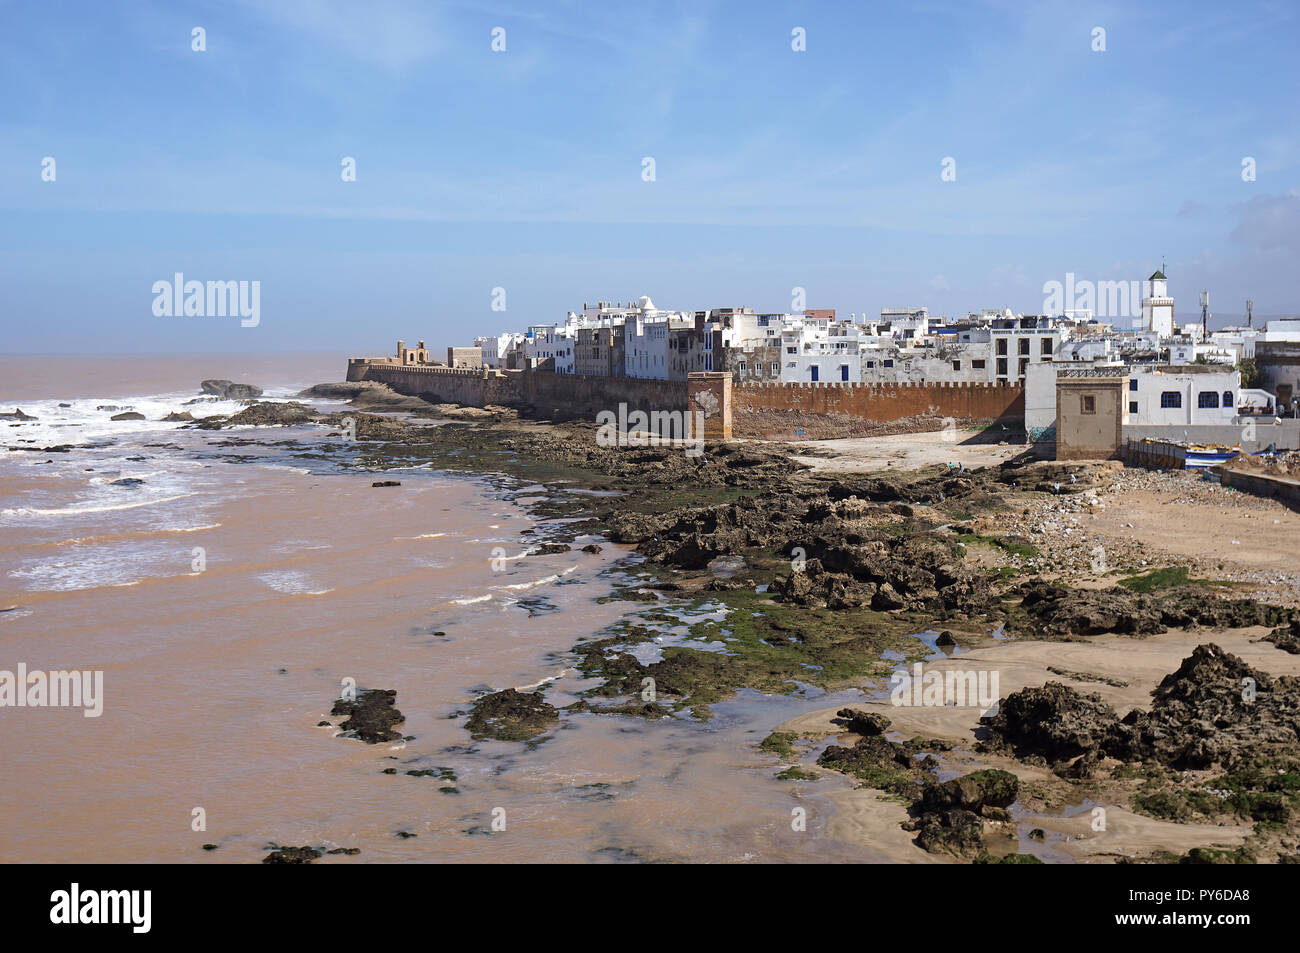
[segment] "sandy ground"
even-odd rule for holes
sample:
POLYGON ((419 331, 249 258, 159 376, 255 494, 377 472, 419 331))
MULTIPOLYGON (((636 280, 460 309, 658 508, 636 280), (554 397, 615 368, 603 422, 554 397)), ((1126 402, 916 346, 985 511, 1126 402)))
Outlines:
POLYGON ((864 437, 798 442, 790 445, 814 449, 817 455, 794 457, 818 471, 835 472, 871 471, 892 468, 906 470, 931 465, 963 464, 967 468, 996 465, 1025 451, 1024 443, 974 443, 973 440, 987 440, 986 431, 960 430, 947 434, 941 432, 904 434, 878 437, 864 437))
MULTIPOLYGON (((1189 633, 1180 629, 1142 640, 1106 635, 1084 642, 1015 641, 986 647, 927 664, 924 671, 968 671, 998 673, 998 693, 1002 698, 1027 686, 1040 686, 1050 680, 1062 681, 1079 690, 1098 693, 1121 713, 1150 704, 1150 691, 1198 645, 1212 641, 1257 668, 1273 674, 1300 675, 1300 659, 1256 640, 1269 632, 1264 628, 1189 633), (1048 670, 1049 666, 1073 673, 1094 673, 1124 684, 1076 680, 1048 670)), ((1090 805, 1078 805, 1056 814, 1028 814, 1018 818, 1022 850, 1032 849, 1024 835, 1035 827, 1048 832, 1047 849, 1076 862, 1100 862, 1162 850, 1184 852, 1196 846, 1236 847, 1250 832, 1250 826, 1176 824, 1138 815, 1114 805, 1106 805, 1105 831, 1094 831, 1090 805)), ((897 707, 887 700, 854 706, 889 717, 896 739, 920 736, 956 741, 959 746, 942 762, 965 773, 985 766, 1010 770, 1026 782, 1047 777, 1046 769, 1027 766, 1012 759, 974 753, 971 748, 981 712, 978 707, 897 707)), ((884 799, 877 792, 863 788, 830 795, 838 811, 828 830, 833 836, 872 847, 896 862, 943 862, 912 843, 913 835, 899 827, 908 817, 902 804, 884 799)), ((844 744, 854 739, 831 721, 838 709, 830 708, 802 715, 779 726, 778 731, 842 737, 844 744)))

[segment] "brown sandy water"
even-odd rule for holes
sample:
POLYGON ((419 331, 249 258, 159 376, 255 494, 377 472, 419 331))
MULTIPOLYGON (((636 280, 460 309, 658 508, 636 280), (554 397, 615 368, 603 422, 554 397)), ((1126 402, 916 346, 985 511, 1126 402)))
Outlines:
MULTIPOLYGON (((104 671, 104 714, 95 719, 69 708, 0 708, 0 861, 255 862, 268 844, 361 847, 362 854, 324 862, 763 861, 871 860, 879 855, 823 835, 843 780, 778 782, 776 759, 752 747, 779 723, 838 700, 740 695, 706 723, 573 714, 540 745, 470 740, 462 716, 479 691, 545 683, 547 700, 560 707, 589 685, 573 670, 568 648, 634 610, 627 603, 598 604, 629 555, 606 543, 604 551, 511 559, 503 573, 490 568, 495 546, 516 557, 547 531, 497 482, 417 469, 385 474, 404 485, 373 489, 375 475, 304 462, 285 449, 213 446, 232 432, 202 433, 149 422, 130 428, 84 423, 97 413, 82 404, 128 397, 152 409, 180 402, 170 380, 150 388, 150 361, 112 371, 123 383, 21 382, 43 420, 27 426, 37 447, 49 444, 58 401, 76 401, 58 439, 99 435, 68 453, 0 452, 0 611, 0 648, 0 669, 98 669, 104 671), (395 689, 411 741, 369 746, 320 726, 346 677, 365 687, 395 689), (440 792, 441 780, 404 775, 405 770, 452 768, 458 793, 440 792), (791 830, 793 808, 807 809, 807 831, 791 830), (190 830, 195 807, 206 812, 206 831, 190 830), (203 548, 207 567, 193 572, 194 547, 203 548), (505 830, 492 831, 494 809, 504 809, 505 830), (114 486, 122 478, 143 479, 141 486, 114 486)), ((319 436, 319 431, 238 432, 268 441, 319 436)), ((0 443, 15 447, 27 430, 5 427, 0 443)), ((10 375, 0 377, 0 406, 11 402, 10 375)), ((236 377, 215 367, 203 376, 236 377)))

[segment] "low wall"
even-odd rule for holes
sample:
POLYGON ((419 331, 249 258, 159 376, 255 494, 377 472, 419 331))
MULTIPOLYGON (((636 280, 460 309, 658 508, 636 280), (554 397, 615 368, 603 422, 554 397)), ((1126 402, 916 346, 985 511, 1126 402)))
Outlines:
POLYGON ((1243 451, 1252 452, 1265 449, 1275 443, 1278 450, 1291 450, 1300 449, 1300 419, 1284 419, 1276 423, 1271 422, 1267 423, 1256 422, 1254 428, 1254 440, 1246 439, 1247 424, 1221 425, 1184 425, 1161 426, 1123 425, 1123 438, 1136 440, 1145 439, 1180 441, 1197 444, 1219 444, 1229 446, 1239 445, 1243 451))
POLYGON ((1234 469, 1227 466, 1214 466, 1211 470, 1223 484, 1254 495, 1275 498, 1291 508, 1300 510, 1300 481, 1285 477, 1254 473, 1234 469))
POLYGON ((515 376, 523 372, 501 372, 500 376, 486 376, 481 369, 425 366, 405 366, 400 364, 351 359, 348 364, 347 381, 370 381, 386 384, 398 393, 422 398, 435 402, 458 403, 466 406, 483 407, 490 404, 515 405, 519 403, 519 384, 515 376))
POLYGON ((788 410, 817 415, 837 414, 876 421, 888 421, 921 415, 953 418, 958 420, 1022 424, 1024 416, 1024 389, 1021 385, 936 383, 755 383, 734 385, 732 395, 735 410, 743 414, 768 410, 788 410))

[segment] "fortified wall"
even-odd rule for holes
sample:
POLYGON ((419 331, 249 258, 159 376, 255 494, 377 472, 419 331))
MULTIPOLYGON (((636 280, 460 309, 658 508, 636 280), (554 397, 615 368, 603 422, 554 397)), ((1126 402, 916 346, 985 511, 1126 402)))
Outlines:
POLYGON ((402 394, 420 397, 435 403, 446 402, 477 407, 496 405, 532 408, 537 415, 549 419, 594 419, 603 410, 617 411, 620 404, 625 404, 629 411, 686 410, 688 382, 680 381, 558 374, 544 370, 501 370, 478 368, 403 365, 385 360, 354 358, 349 360, 347 380, 381 382, 402 394))
POLYGON ((505 370, 404 365, 388 359, 353 358, 349 360, 347 380, 383 382, 399 393, 480 408, 491 404, 531 408, 539 416, 552 419, 595 419, 599 411, 616 411, 621 403, 631 411, 691 410, 705 412, 711 439, 715 435, 760 436, 765 412, 790 411, 810 415, 838 415, 883 423, 919 416, 951 418, 961 423, 998 422, 1017 427, 1023 424, 1025 401, 1022 385, 953 383, 830 383, 820 384, 734 383, 727 374, 697 373, 682 381, 557 374, 548 370, 505 370))
POLYGON ((1023 425, 1025 402, 1023 385, 950 382, 901 383, 755 383, 737 384, 731 390, 737 435, 758 437, 765 426, 763 413, 787 411, 814 416, 834 415, 884 423, 918 416, 952 418, 960 424, 999 422, 1016 429, 1023 425))

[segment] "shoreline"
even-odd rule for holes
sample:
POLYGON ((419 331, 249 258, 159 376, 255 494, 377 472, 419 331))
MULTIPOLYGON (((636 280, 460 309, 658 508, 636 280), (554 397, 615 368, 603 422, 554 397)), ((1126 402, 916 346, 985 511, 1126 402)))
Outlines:
MULTIPOLYGON (((1294 588, 1248 562, 1270 543, 1198 559, 1177 557, 1220 520, 1250 520, 1282 537, 1295 527, 1277 505, 1177 476, 1136 473, 1112 465, 1032 460, 1020 447, 978 435, 948 446, 923 433, 794 444, 754 441, 707 445, 697 458, 676 447, 601 447, 593 423, 526 420, 510 409, 433 405, 371 385, 329 384, 298 394, 352 409, 318 409, 289 398, 243 401, 236 412, 183 425, 200 432, 213 459, 237 461, 265 446, 296 467, 377 478, 413 470, 469 479, 529 516, 525 552, 541 559, 616 545, 621 552, 596 575, 609 588, 594 601, 615 613, 560 649, 547 649, 514 688, 480 687, 451 714, 466 748, 571 743, 592 725, 668 738, 723 717, 749 787, 778 785, 790 803, 810 806, 811 823, 846 850, 907 862, 1214 862, 1296 857, 1300 786, 1278 785, 1268 772, 1300 776, 1275 708, 1236 708, 1216 672, 1247 671, 1286 705, 1300 697, 1300 625, 1293 621, 1294 588), (999 709, 890 705, 890 676, 919 664, 923 673, 994 671, 1001 675, 999 709), (1193 763, 1169 738, 1200 737, 1188 711, 1208 706, 1220 712, 1224 735, 1202 739, 1210 761, 1193 763), (1006 706, 1048 705, 1063 737, 1038 738, 1029 722, 1000 714, 1006 706), (1173 500, 1206 516, 1167 533, 1159 512, 1173 500), (1113 823, 1103 832, 1089 826, 1099 805, 1113 823), (1192 667, 1194 649, 1220 647, 1192 667), (742 742, 738 725, 764 732, 742 742)), ((400 482, 373 499, 401 499, 400 482)))

